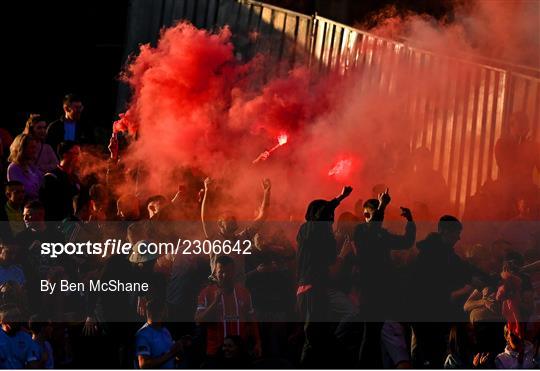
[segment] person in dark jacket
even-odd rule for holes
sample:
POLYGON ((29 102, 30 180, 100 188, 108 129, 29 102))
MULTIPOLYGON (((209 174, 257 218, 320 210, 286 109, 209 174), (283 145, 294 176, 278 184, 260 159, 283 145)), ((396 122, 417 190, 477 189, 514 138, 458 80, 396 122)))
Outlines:
POLYGON ((94 137, 92 127, 81 124, 81 115, 84 108, 80 97, 74 94, 67 94, 63 100, 63 109, 64 113, 61 118, 49 124, 47 130, 47 143, 50 144, 54 151, 57 151, 59 143, 66 141, 75 141, 82 144, 93 143, 94 137))
POLYGON ((328 303, 326 291, 329 280, 329 268, 335 261, 337 254, 336 240, 333 232, 334 210, 352 191, 352 187, 348 186, 343 188, 342 193, 332 200, 315 200, 310 203, 305 216, 306 222, 300 227, 297 237, 298 248, 297 252, 298 266, 298 278, 297 303, 304 325, 305 338, 301 360, 302 366, 311 367, 321 367, 324 361, 329 339, 331 334, 326 323, 321 323, 327 321, 328 303))
POLYGON ((46 173, 44 177, 44 183, 40 192, 40 198, 44 203, 46 214, 46 220, 51 221, 60 221, 72 215, 73 215, 73 197, 79 194, 80 190, 80 184, 76 174, 79 164, 80 148, 75 142, 69 141, 61 143, 58 147, 58 153, 60 162, 56 169, 46 173))
POLYGON ((391 250, 405 250, 413 246, 416 238, 416 225, 413 220, 411 211, 407 208, 401 207, 402 215, 407 221, 404 235, 394 234, 382 227, 385 210, 391 199, 387 188, 386 191, 380 194, 378 199, 369 199, 364 204, 364 216, 366 222, 358 225, 354 232, 354 240, 357 251, 357 264, 359 273, 357 279, 357 284, 361 298, 361 311, 366 319, 382 321, 391 319, 389 310, 393 303, 388 302, 388 298, 392 298, 392 292, 396 285, 394 278, 395 274, 391 257, 391 250))
POLYGON ((360 224, 355 228, 353 237, 357 252, 356 259, 357 274, 355 280, 359 295, 360 304, 358 321, 363 322, 362 339, 359 354, 359 368, 382 368, 381 339, 381 332, 385 321, 396 320, 394 311, 402 306, 399 294, 399 279, 391 258, 391 251, 408 249, 413 246, 416 238, 416 228, 411 211, 407 208, 401 207, 402 215, 407 221, 404 235, 394 234, 382 227, 385 209, 391 200, 388 188, 378 195, 378 199, 369 199, 364 204, 364 213, 365 223, 360 224))
POLYGON ((412 267, 412 298, 415 320, 414 329, 416 348, 423 352, 412 354, 417 367, 441 368, 444 362, 446 343, 452 322, 467 321, 463 307, 464 303, 473 289, 470 283, 472 279, 472 270, 469 264, 462 260, 454 251, 454 246, 459 240, 463 226, 457 218, 446 215, 440 218, 438 225, 438 231, 430 234, 424 240, 417 243, 419 254, 412 267))

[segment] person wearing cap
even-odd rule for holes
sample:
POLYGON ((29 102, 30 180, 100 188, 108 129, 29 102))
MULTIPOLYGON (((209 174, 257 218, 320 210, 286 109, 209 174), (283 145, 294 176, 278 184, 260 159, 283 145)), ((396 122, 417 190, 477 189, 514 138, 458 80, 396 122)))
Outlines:
POLYGON ((336 241, 333 230, 334 212, 341 202, 352 193, 352 187, 346 185, 339 196, 331 200, 314 200, 308 206, 305 217, 306 221, 300 228, 297 237, 298 248, 297 253, 298 266, 297 273, 298 277, 297 302, 301 317, 304 322, 304 329, 305 339, 301 359, 302 366, 311 368, 320 367, 324 364, 328 338, 330 334, 328 324, 322 322, 327 321, 328 309, 327 287, 329 282, 329 268, 335 262, 337 255, 336 241))

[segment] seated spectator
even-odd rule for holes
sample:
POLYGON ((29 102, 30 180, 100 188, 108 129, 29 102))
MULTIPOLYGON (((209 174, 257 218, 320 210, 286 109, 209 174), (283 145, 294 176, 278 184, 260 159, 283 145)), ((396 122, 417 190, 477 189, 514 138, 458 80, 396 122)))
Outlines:
POLYGON ((37 143, 37 154, 35 164, 42 174, 54 169, 58 163, 58 159, 52 147, 45 142, 47 130, 47 125, 46 123, 39 114, 30 114, 25 127, 23 134, 29 135, 36 139, 37 143))
POLYGON ((495 360, 495 367, 498 369, 531 369, 537 367, 534 358, 534 347, 530 342, 522 340, 505 325, 504 334, 507 344, 503 353, 500 353, 495 360))
POLYGON ((24 286, 25 282, 26 282, 24 273, 19 265, 15 264, 15 260, 14 256, 16 251, 13 247, 5 243, 0 243, 0 285, 4 284, 11 281, 16 282, 19 286, 24 286))
POLYGON ((51 338, 53 328, 51 322, 46 321, 38 315, 33 315, 28 322, 28 328, 31 333, 34 347, 34 351, 38 356, 37 364, 38 368, 47 369, 54 369, 54 360, 53 349, 48 340, 51 338))
POLYGON ((9 181, 5 187, 5 191, 6 201, 4 205, 0 206, 0 222, 9 222, 2 226, 1 230, 5 233, 4 238, 9 238, 13 237, 24 230, 23 213, 24 198, 25 196, 24 187, 22 183, 18 181, 9 181))
POLYGON ((35 162, 37 154, 38 141, 29 135, 23 134, 19 134, 14 140, 10 148, 10 153, 8 160, 10 163, 7 170, 7 181, 18 181, 22 183, 24 187, 26 200, 36 200, 39 196, 39 190, 42 184, 43 178, 42 174, 39 169, 35 166, 35 162))
POLYGON ((31 336, 21 328, 21 312, 15 307, 9 306, 0 310, 0 321, 2 329, 0 332, 0 351, 4 350, 5 353, 4 358, 0 363, 4 363, 3 368, 19 369, 28 368, 38 368, 39 355, 35 351, 31 336))
POLYGON ((59 165, 53 170, 45 174, 43 187, 40 192, 40 197, 44 204, 46 215, 46 220, 55 221, 60 221, 72 215, 73 215, 73 197, 80 193, 80 184, 76 172, 79 166, 80 148, 75 142, 62 142, 58 147, 58 155, 60 159, 59 165))
POLYGON ((247 342, 250 338, 254 343, 254 352, 258 357, 261 353, 259 331, 255 319, 251 296, 247 289, 240 283, 235 283, 236 275, 234 261, 228 256, 223 255, 216 258, 216 283, 212 283, 201 291, 195 316, 195 321, 205 326, 207 334, 206 354, 215 358, 226 336, 234 335, 239 336, 247 342))
POLYGON ((169 332, 162 322, 165 316, 165 307, 164 303, 157 300, 153 300, 147 303, 146 312, 147 319, 146 323, 136 334, 135 342, 136 348, 137 364, 139 368, 160 368, 171 369, 175 368, 175 358, 181 354, 183 347, 180 341, 174 342, 169 332))

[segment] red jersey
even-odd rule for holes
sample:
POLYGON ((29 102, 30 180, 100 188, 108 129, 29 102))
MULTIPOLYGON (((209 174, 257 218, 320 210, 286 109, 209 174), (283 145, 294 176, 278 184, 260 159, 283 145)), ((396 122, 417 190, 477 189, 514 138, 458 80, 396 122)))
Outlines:
MULTIPOLYGON (((258 330, 257 323, 254 322, 254 312, 250 293, 246 288, 241 285, 237 284, 231 293, 223 293, 217 304, 218 306, 217 310, 218 322, 211 322, 205 323, 207 331, 207 354, 211 355, 215 355, 222 345, 225 337, 237 335, 242 337, 245 340, 252 335, 258 341, 258 330)), ((203 311, 212 303, 219 288, 216 284, 212 284, 203 289, 199 295, 197 309, 198 312, 203 311)))

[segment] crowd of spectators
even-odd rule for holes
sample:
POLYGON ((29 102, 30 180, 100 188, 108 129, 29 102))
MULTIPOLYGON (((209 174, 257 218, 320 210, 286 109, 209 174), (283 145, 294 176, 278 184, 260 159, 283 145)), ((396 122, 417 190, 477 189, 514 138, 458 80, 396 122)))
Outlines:
MULTIPOLYGON (((219 212, 218 181, 192 170, 190 179, 170 198, 166 192, 143 199, 117 184, 129 182, 133 174, 120 161, 121 139, 113 133, 103 163, 107 176, 81 176, 79 171, 86 144, 95 144, 91 125, 81 123, 83 108, 81 98, 71 94, 64 97, 62 118, 49 124, 38 114, 30 114, 23 131, 8 144, 9 134, 2 134, 2 175, 5 180, 0 208, 0 368, 265 368, 320 367, 345 368, 531 368, 539 366, 539 312, 535 302, 540 283, 538 273, 540 241, 533 238, 528 249, 493 235, 492 244, 468 249, 466 254, 456 247, 468 225, 449 212, 438 216, 435 229, 422 236, 412 209, 401 207, 399 212, 404 222, 402 234, 383 223, 392 199, 388 188, 375 187, 375 197, 355 203, 355 209, 335 214, 343 200, 355 193, 348 185, 334 199, 315 199, 307 205, 304 223, 280 225, 266 221, 272 205, 270 179, 261 184, 262 200, 254 220, 243 227, 233 211, 219 212), (103 241, 108 239, 129 241, 134 247, 132 254, 101 256, 84 255, 52 257, 40 254, 41 242, 103 241), (139 252, 136 247, 150 241, 167 241, 171 236, 194 240, 229 241, 232 246, 243 246, 230 254, 155 254, 139 252), (42 292, 42 282, 58 284, 62 281, 87 283, 91 280, 148 283, 149 290, 113 292, 42 292), (238 253, 248 240, 251 254, 238 253)), ((534 197, 521 197, 509 221, 531 220, 531 205, 540 190, 527 186, 522 191, 534 197)), ((504 152, 511 141, 498 144, 498 154, 504 152)))

